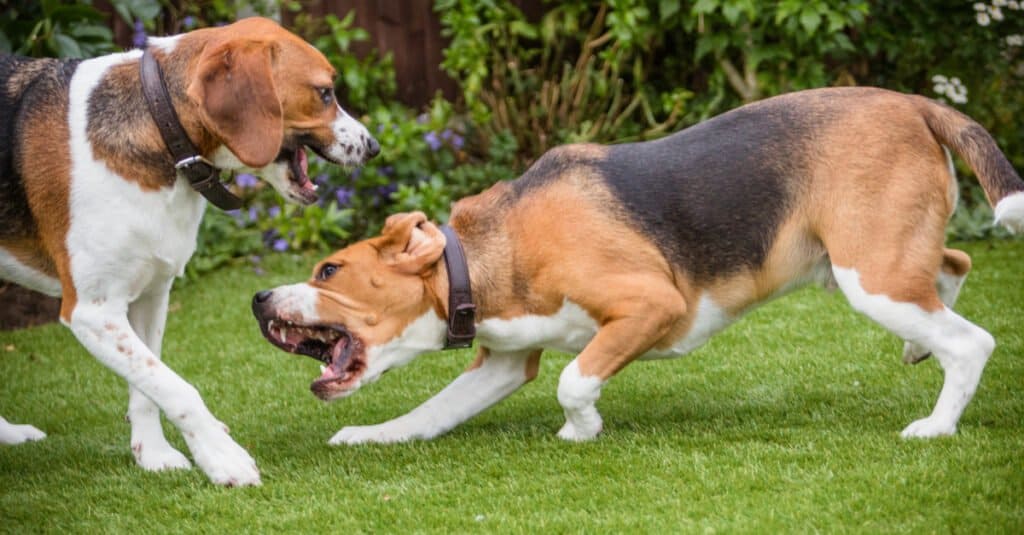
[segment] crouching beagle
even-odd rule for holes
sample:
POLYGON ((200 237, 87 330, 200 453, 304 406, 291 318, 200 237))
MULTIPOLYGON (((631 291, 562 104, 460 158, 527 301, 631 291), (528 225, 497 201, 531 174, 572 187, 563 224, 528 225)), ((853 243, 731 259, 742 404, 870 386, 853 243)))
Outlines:
MULTIPOLYGON (((221 208, 238 207, 238 200, 217 181, 219 169, 246 170, 262 177, 287 199, 305 205, 317 200, 307 174, 307 148, 336 164, 357 165, 378 152, 379 146, 362 125, 345 113, 334 99, 334 71, 322 53, 268 19, 252 18, 225 27, 204 29, 173 37, 148 39, 148 48, 81 61, 0 57, 0 277, 63 299, 60 319, 98 360, 128 381, 132 450, 138 465, 148 470, 189 467, 189 460, 167 442, 161 428, 160 410, 180 429, 195 461, 216 484, 258 485, 260 475, 251 456, 228 436, 227 428, 211 414, 195 389, 159 360, 170 287, 195 249, 198 227, 208 199, 221 208)), ((0 444, 44 438, 43 432, 30 425, 15 425, 0 417, 0 444)))
POLYGON ((448 228, 438 228, 418 212, 389 217, 381 236, 351 245, 317 264, 310 281, 258 293, 252 305, 263 334, 280 349, 319 358, 326 366, 311 390, 324 401, 345 396, 419 354, 466 341, 474 331, 480 347, 475 362, 451 384, 410 413, 378 425, 342 428, 330 443, 395 442, 436 437, 502 399, 535 377, 543 348, 579 354, 562 372, 556 394, 567 420, 557 435, 568 440, 592 440, 603 428, 595 404, 606 381, 633 360, 683 356, 760 303, 812 281, 840 288, 852 306, 906 341, 903 358, 912 363, 934 354, 946 375, 934 412, 903 429, 904 438, 954 434, 959 417, 974 393, 995 341, 988 333, 951 310, 971 263, 965 252, 944 248, 944 229, 957 201, 957 187, 947 147, 961 156, 977 174, 1000 223, 1014 231, 1024 230, 1024 184, 986 131, 967 116, 928 99, 871 88, 833 88, 794 93, 748 105, 659 140, 610 146, 570 145, 550 150, 519 178, 455 203, 448 228))

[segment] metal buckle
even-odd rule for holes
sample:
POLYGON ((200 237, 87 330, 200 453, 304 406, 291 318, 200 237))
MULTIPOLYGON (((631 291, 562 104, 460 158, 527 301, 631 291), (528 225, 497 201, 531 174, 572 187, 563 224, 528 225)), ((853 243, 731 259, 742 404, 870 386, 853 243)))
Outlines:
POLYGON ((200 155, 193 155, 195 156, 188 157, 180 161, 175 164, 175 168, 181 170, 181 169, 190 167, 197 164, 204 164, 210 167, 215 167, 212 162, 211 162, 200 155))

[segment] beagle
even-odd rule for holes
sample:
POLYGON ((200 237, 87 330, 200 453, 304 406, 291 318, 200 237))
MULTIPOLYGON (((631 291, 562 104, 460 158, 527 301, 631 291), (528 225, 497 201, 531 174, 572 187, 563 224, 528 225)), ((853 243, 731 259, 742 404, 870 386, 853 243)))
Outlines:
MULTIPOLYGON (((200 162, 214 179, 205 183, 229 200, 231 196, 216 180, 216 169, 245 170, 263 178, 288 200, 301 204, 313 203, 317 197, 307 175, 307 149, 340 165, 359 165, 380 150, 364 126, 344 112, 334 98, 335 71, 321 53, 271 20, 251 17, 223 27, 203 29, 176 36, 148 39, 146 55, 152 58, 171 118, 196 154, 183 162, 166 142, 166 130, 143 90, 142 49, 80 61, 0 56, 0 277, 63 299, 59 318, 90 353, 129 383, 130 446, 138 465, 149 471, 190 467, 190 460, 167 442, 161 429, 160 411, 181 431, 196 464, 218 485, 258 485, 261 479, 255 462, 210 412, 196 390, 160 360, 169 290, 195 249, 197 233, 208 192, 183 177, 191 163, 200 162)), ((46 436, 31 425, 15 425, 0 417, 0 443, 13 444, 46 436)))
POLYGON ((957 187, 948 149, 958 153, 977 174, 1000 223, 1016 232, 1024 231, 1024 183, 984 128, 961 113, 929 99, 872 88, 829 88, 787 94, 748 105, 658 140, 609 146, 575 144, 549 150, 516 181, 502 182, 453 206, 447 235, 420 213, 392 215, 380 236, 343 248, 316 265, 309 281, 257 293, 252 306, 263 333, 277 347, 319 359, 326 365, 311 390, 324 401, 347 396, 388 370, 473 332, 454 321, 470 293, 478 351, 475 362, 445 389, 409 413, 378 425, 345 427, 330 440, 333 445, 435 438, 507 396, 535 377, 543 348, 578 354, 561 373, 556 395, 567 420, 557 436, 574 441, 593 439, 603 428, 595 403, 605 382, 633 360, 672 358, 689 353, 758 304, 811 282, 841 289, 853 307, 906 341, 904 359, 914 363, 934 354, 946 376, 933 413, 906 426, 901 436, 926 438, 954 433, 959 417, 973 395, 995 343, 991 335, 951 310, 972 262, 964 252, 944 248, 945 227, 957 201, 957 187), (452 265, 465 263, 469 286, 450 275, 452 265))

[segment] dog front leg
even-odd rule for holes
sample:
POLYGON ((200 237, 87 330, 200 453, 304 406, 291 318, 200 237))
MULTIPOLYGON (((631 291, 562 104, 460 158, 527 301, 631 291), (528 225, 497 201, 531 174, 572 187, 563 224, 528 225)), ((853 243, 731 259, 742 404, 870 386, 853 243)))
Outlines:
MULTIPOLYGON (((127 416, 131 426, 131 449, 138 465, 144 469, 152 471, 159 471, 169 469, 186 469, 191 467, 191 463, 184 455, 169 444, 164 435, 160 418, 160 411, 156 404, 135 387, 129 385, 129 402, 127 416)), ((153 292, 141 297, 129 306, 128 319, 133 329, 157 359, 161 359, 161 349, 171 282, 153 292)))
POLYGON ((260 484, 259 473, 255 463, 248 453, 230 438, 225 427, 208 410, 195 388, 181 378, 160 361, 132 329, 127 318, 127 302, 91 297, 80 295, 77 304, 71 312, 69 326, 76 337, 99 361, 127 380, 129 384, 154 402, 182 432, 196 462, 214 483, 230 486, 255 485, 260 484))
POLYGON ((609 378, 664 338, 685 314, 685 305, 680 295, 667 288, 661 295, 667 302, 643 304, 637 311, 621 311, 621 317, 606 323, 578 356, 567 365, 560 376, 557 393, 558 399, 564 411, 566 422, 557 434, 560 438, 571 441, 583 441, 593 439, 601 432, 603 424, 602 419, 595 406, 602 388, 609 378))
POLYGON ((473 365, 439 393, 405 415, 377 425, 345 427, 329 440, 329 444, 393 443, 417 439, 431 439, 450 430, 508 396, 536 376, 541 350, 510 353, 492 353, 486 348, 481 348, 473 365))

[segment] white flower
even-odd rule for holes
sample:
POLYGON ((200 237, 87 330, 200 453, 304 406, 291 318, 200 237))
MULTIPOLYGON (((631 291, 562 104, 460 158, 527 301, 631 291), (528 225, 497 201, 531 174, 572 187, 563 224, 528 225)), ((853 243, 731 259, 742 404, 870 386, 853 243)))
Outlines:
POLYGON ((973 4, 974 9, 977 11, 981 12, 985 11, 987 7, 986 4, 979 2, 973 4))
POLYGON ((1016 0, 1008 0, 1007 3, 1007 7, 1012 10, 1020 10, 1021 8, 1021 4, 1016 0))
POLYGON ((992 19, 996 21, 1001 21, 1005 18, 1000 8, 995 6, 993 6, 988 9, 989 14, 990 14, 992 19))
POLYGON ((984 27, 990 25, 991 21, 989 14, 985 12, 979 12, 976 16, 977 22, 979 25, 984 27))
POLYGON ((1024 46, 1024 35, 1018 34, 1015 34, 1006 36, 1006 42, 1008 46, 1024 46))
POLYGON ((959 104, 963 104, 967 103, 967 89, 958 77, 950 77, 940 74, 935 74, 932 78, 934 92, 939 95, 944 96, 954 103, 959 104))
POLYGON ((1007 0, 992 0, 992 6, 997 7, 1004 7, 1008 4, 1007 0))
POLYGON ((946 76, 939 74, 935 74, 932 78, 933 83, 938 84, 945 84, 949 82, 948 78, 946 76))

